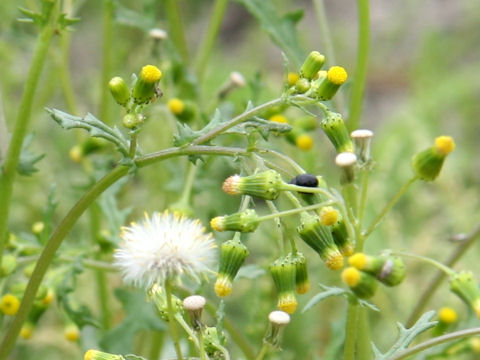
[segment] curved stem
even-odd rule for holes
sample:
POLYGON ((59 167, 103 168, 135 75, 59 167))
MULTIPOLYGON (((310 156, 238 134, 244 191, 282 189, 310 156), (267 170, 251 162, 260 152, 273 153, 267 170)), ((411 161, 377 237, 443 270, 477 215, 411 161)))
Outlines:
MULTIPOLYGON (((439 270, 434 276, 423 292, 407 321, 406 326, 411 327, 421 315, 427 303, 429 302, 444 279, 446 275, 443 271, 439 270)), ((453 267, 474 243, 480 236, 480 226, 477 226, 472 232, 463 239, 463 241, 455 250, 444 263, 448 267, 453 267)))
POLYGON ((278 217, 288 216, 300 213, 306 211, 314 210, 332 204, 332 201, 328 201, 320 203, 300 208, 293 209, 287 210, 284 211, 258 217, 259 222, 263 221, 277 218, 278 217))
POLYGON ((255 152, 260 153, 270 154, 275 156, 289 164, 298 174, 303 174, 307 172, 298 164, 292 159, 289 157, 274 150, 268 149, 257 148, 252 150, 255 152))
POLYGON ((13 183, 16 175, 21 149, 27 130, 31 116, 32 105, 41 73, 44 65, 48 50, 54 31, 54 24, 52 24, 52 19, 57 12, 56 9, 58 6, 55 2, 49 12, 45 14, 48 22, 42 29, 38 37, 27 77, 18 111, 10 141, 3 165, 0 172, 0 265, 7 237, 7 231, 10 208, 10 204, 13 188, 13 183))
POLYGON ((292 184, 283 184, 282 186, 282 190, 292 191, 296 192, 313 193, 318 193, 324 195, 329 198, 333 200, 331 201, 337 202, 337 200, 331 193, 326 190, 322 188, 316 187, 317 188, 300 186, 292 184))
POLYGON ((112 52, 113 46, 112 42, 113 34, 113 0, 103 0, 103 22, 102 55, 102 62, 101 81, 100 85, 101 93, 99 115, 100 119, 107 124, 111 124, 110 113, 111 98, 109 93, 109 89, 107 85, 111 76, 112 52))
POLYGON ((366 238, 375 230, 378 225, 383 219, 388 212, 408 189, 419 177, 414 176, 414 177, 407 181, 399 190, 395 195, 378 215, 369 227, 363 234, 364 238, 366 238))
POLYGON ((403 252, 398 251, 394 251, 390 254, 401 256, 408 257, 419 260, 434 266, 445 273, 446 275, 450 276, 455 274, 455 273, 452 269, 437 261, 433 259, 423 256, 420 255, 403 252))
POLYGON ((175 321, 174 322, 175 316, 175 311, 173 307, 172 300, 172 289, 171 280, 167 279, 165 283, 165 291, 167 303, 168 319, 168 323, 170 332, 174 345, 175 351, 177 355, 177 359, 183 360, 183 357, 179 342, 178 333, 175 321))
POLYGON ((358 128, 362 107, 367 71, 369 53, 370 39, 370 28, 369 5, 369 0, 358 0, 358 36, 357 59, 356 67, 349 110, 349 117, 347 123, 349 130, 354 130, 358 128))
MULTIPOLYGON (((278 236, 278 246, 280 250, 280 253, 283 254, 285 250, 284 245, 284 241, 282 227, 281 221, 279 217, 275 217, 274 220, 276 224, 278 236)), ((273 201, 267 200, 266 203, 272 213, 276 214, 279 212, 273 201)), ((292 252, 295 253, 297 252, 296 246, 292 236, 289 236, 290 242, 292 248, 292 252)))
POLYGON ((216 0, 214 6, 213 10, 212 17, 209 22, 208 30, 200 48, 196 61, 196 65, 197 75, 201 83, 203 79, 206 67, 209 57, 212 53, 213 48, 222 22, 225 11, 227 6, 228 0, 216 0))
POLYGON ((415 354, 440 344, 452 341, 458 339, 475 335, 480 334, 480 327, 462 330, 441 336, 436 337, 402 351, 396 355, 389 360, 398 360, 405 359, 415 354))
POLYGON ((255 360, 263 360, 268 351, 271 345, 266 342, 264 342, 262 348, 261 348, 259 353, 258 354, 255 358, 255 360))

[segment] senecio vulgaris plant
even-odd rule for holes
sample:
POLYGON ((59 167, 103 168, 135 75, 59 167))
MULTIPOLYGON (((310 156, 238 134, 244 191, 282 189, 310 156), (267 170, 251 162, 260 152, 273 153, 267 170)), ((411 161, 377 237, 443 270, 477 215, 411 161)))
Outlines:
MULTIPOLYGON (((101 326, 83 308, 72 305, 69 295, 74 285, 61 280, 75 278, 60 267, 47 271, 61 242, 80 216, 98 196, 124 177, 132 177, 142 168, 164 160, 184 156, 191 160, 184 191, 179 200, 169 206, 119 229, 121 242, 111 241, 112 234, 101 234, 97 240, 102 250, 101 259, 78 258, 79 265, 99 270, 112 268, 120 272, 125 283, 141 290, 155 310, 152 315, 168 328, 169 338, 177 358, 231 359, 229 347, 235 342, 246 359, 282 358, 281 333, 291 320, 307 311, 327 297, 336 296, 347 301, 348 311, 343 343, 343 359, 401 359, 437 344, 459 338, 463 340, 445 348, 439 356, 479 351, 478 338, 466 338, 480 332, 477 328, 445 334, 456 320, 456 312, 448 308, 440 309, 437 322, 432 321, 433 311, 417 317, 408 329, 399 324, 400 336, 391 349, 383 353, 370 343, 366 311, 379 311, 368 300, 378 291, 388 291, 388 287, 400 286, 409 273, 403 259, 409 257, 435 265, 448 276, 451 291, 466 303, 476 316, 480 318, 480 289, 472 273, 467 271, 456 272, 448 266, 418 255, 387 249, 377 254, 364 253, 365 243, 401 196, 416 181, 431 182, 439 176, 444 162, 456 145, 450 136, 437 136, 429 147, 412 157, 412 177, 370 223, 366 225, 364 217, 368 196, 369 175, 375 167, 370 150, 374 132, 364 129, 348 131, 342 114, 334 110, 331 101, 348 78, 347 71, 340 66, 325 67, 326 56, 313 50, 296 71, 288 73, 280 97, 262 104, 249 103, 244 112, 230 118, 217 109, 209 120, 195 102, 162 91, 162 80, 169 72, 154 65, 145 65, 130 83, 120 76, 113 77, 108 84, 110 94, 123 112, 122 119, 115 124, 108 124, 89 114, 82 118, 57 109, 46 109, 52 119, 65 129, 85 129, 89 135, 88 140, 71 148, 70 159, 85 164, 89 155, 98 151, 108 151, 108 141, 115 146, 120 156, 113 168, 90 188, 49 237, 45 222, 34 223, 32 233, 43 248, 38 259, 38 250, 11 233, 3 244, 1 271, 3 285, 0 307, 6 332, 1 345, 0 358, 6 358, 18 336, 29 340, 57 294, 58 305, 63 311, 66 339, 79 342, 82 327, 89 325, 101 326), (264 337, 257 342, 257 352, 228 320, 229 299, 234 293, 239 272, 254 254, 247 242, 256 238, 262 223, 275 224, 279 234, 269 264, 260 264, 276 290, 265 325, 264 337), (238 211, 226 214, 216 214, 210 220, 211 231, 197 218, 189 196, 202 160, 228 157, 235 160, 238 171, 225 179, 220 189, 238 202, 238 211), (312 147, 317 127, 323 131, 334 149, 338 181, 329 183, 319 174, 310 174, 291 157, 265 146, 264 140, 276 136, 305 151, 312 147), (166 96, 166 108, 176 120, 177 130, 172 147, 144 154, 139 135, 148 129, 148 109, 166 96), (336 288, 322 285, 323 291, 313 296, 302 310, 298 310, 298 299, 311 291, 312 263, 321 263, 334 275, 336 288), (408 348, 416 336, 433 327, 438 337, 408 348), (305 115, 289 122, 283 114, 290 107, 305 115), (219 232, 227 232, 228 239, 221 242, 213 237, 219 232), (32 256, 37 266, 19 264, 18 258, 25 262, 32 256), (210 318, 205 319, 204 312, 210 312, 210 318)), ((52 35, 51 23, 56 9, 53 1, 43 1, 44 7, 42 14, 24 12, 45 28, 45 38, 52 35)), ((84 353, 84 360, 108 360, 141 359, 139 355, 110 353, 93 347, 84 353)), ((246 84, 241 74, 234 72, 216 95, 215 105, 219 105, 233 90, 246 84)), ((47 220, 56 206, 53 196, 45 212, 47 220)), ((8 183, 8 162, 3 166, 2 181, 8 183)), ((74 21, 61 16, 58 25, 67 26, 74 21)), ((140 315, 132 318, 131 326, 146 319, 140 315)), ((19 145, 12 136, 11 147, 19 145)))

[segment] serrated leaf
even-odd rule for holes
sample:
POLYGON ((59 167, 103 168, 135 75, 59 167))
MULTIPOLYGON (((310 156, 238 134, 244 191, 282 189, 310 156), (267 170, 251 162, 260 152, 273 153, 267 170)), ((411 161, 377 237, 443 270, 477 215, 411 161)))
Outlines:
POLYGON ((17 170, 20 175, 30 176, 38 170, 35 166, 37 162, 39 162, 46 154, 35 154, 29 150, 29 148, 34 138, 34 134, 28 134, 25 138, 23 143, 18 165, 17 166, 17 170))
POLYGON ((436 312, 432 310, 422 315, 419 319, 411 328, 407 329, 400 323, 397 323, 399 334, 397 340, 390 350, 384 354, 382 354, 372 341, 372 346, 375 357, 375 360, 387 360, 396 354, 406 349, 410 344, 418 335, 431 328, 435 326, 439 322, 435 321, 429 321, 434 317, 436 312))
POLYGON ((58 22, 58 23, 62 29, 68 28, 70 26, 76 23, 80 22, 81 19, 79 18, 71 18, 67 17, 67 14, 63 13, 59 15, 58 22))
POLYGON ((107 332, 100 342, 100 344, 106 351, 114 353, 130 353, 133 349, 135 335, 142 330, 156 330, 158 331, 166 329, 163 323, 159 318, 153 304, 146 301, 146 296, 144 291, 133 289, 131 291, 119 288, 114 291, 116 297, 122 304, 125 311, 125 316, 123 320, 118 326, 107 332))
POLYGON ((243 4, 253 16, 257 18, 265 32, 269 35, 273 42, 279 46, 288 56, 294 63, 299 68, 304 57, 303 51, 299 44, 296 29, 296 23, 303 17, 303 12, 300 10, 288 13, 281 17, 277 13, 273 0, 236 0, 243 4))
POLYGON ((78 128, 85 129, 93 137, 102 138, 116 145, 117 148, 123 155, 128 156, 128 151, 129 143, 121 132, 115 127, 111 128, 107 125, 93 116, 92 114, 88 113, 84 118, 72 115, 56 109, 50 108, 45 109, 57 123, 65 129, 70 130, 68 129, 78 128))
POLYGON ((178 122, 178 134, 174 136, 174 145, 178 147, 190 144, 192 142, 197 138, 207 133, 216 128, 226 121, 222 116, 221 112, 217 109, 214 115, 210 121, 205 127, 200 130, 196 131, 192 129, 186 124, 178 122))
POLYGON ((21 7, 18 8, 21 13, 26 16, 26 18, 22 18, 16 19, 20 22, 21 22, 28 23, 26 22, 35 23, 36 25, 40 25, 44 24, 45 20, 45 16, 41 13, 37 12, 21 7))
POLYGON ((292 126, 288 124, 271 121, 263 119, 258 117, 254 117, 232 128, 224 133, 232 133, 244 135, 249 135, 253 131, 258 131, 264 140, 268 140, 270 134, 278 135, 289 132, 292 128, 292 126))

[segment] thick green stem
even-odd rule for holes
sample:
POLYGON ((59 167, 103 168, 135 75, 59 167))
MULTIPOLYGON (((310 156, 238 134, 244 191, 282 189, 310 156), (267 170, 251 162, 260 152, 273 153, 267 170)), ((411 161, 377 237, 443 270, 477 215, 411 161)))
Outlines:
POLYGON ((357 333, 357 327, 359 307, 358 303, 355 301, 354 303, 350 302, 348 306, 347 318, 346 327, 346 335, 344 347, 344 360, 355 360, 356 349, 357 333))
POLYGON ((149 352, 149 359, 152 360, 156 360, 159 358, 161 351, 164 339, 164 333, 163 331, 155 330, 152 335, 151 338, 151 346, 149 352))
POLYGON ((177 327, 176 328, 175 315, 176 313, 173 307, 172 300, 172 289, 171 280, 167 279, 165 283, 165 290, 167 303, 168 321, 169 328, 170 332, 174 345, 175 351, 177 355, 177 359, 183 360, 182 352, 180 346, 177 327))
POLYGON ((165 11, 167 18, 169 29, 170 36, 174 44, 184 63, 187 64, 188 62, 188 53, 183 26, 180 14, 179 7, 179 0, 165 0, 165 11))
POLYGON ((367 74, 370 40, 370 25, 369 4, 369 0, 358 0, 358 36, 357 59, 355 74, 352 91, 349 112, 349 117, 347 123, 348 128, 351 130, 357 129, 359 125, 359 121, 362 109, 362 105, 367 74))
POLYGON ((402 351, 391 358, 390 360, 398 360, 405 359, 413 355, 435 346, 458 339, 472 336, 480 334, 480 327, 462 330, 441 336, 436 337, 402 351))
POLYGON ((103 27, 102 50, 102 61, 101 82, 100 87, 101 91, 99 115, 100 119, 108 125, 112 122, 110 118, 111 116, 110 110, 112 101, 109 93, 109 89, 107 85, 111 77, 112 56, 113 44, 112 40, 113 38, 113 14, 114 16, 113 0, 104 0, 103 9, 103 27))
POLYGON ((357 348, 358 360, 371 360, 373 357, 371 343, 370 329, 367 317, 367 309, 363 307, 360 307, 358 317, 358 325, 357 348))
MULTIPOLYGON (((445 271, 439 270, 426 287, 422 295, 419 299, 407 322, 407 327, 411 327, 417 320, 423 312, 425 307, 433 296, 446 276, 445 271)), ((462 242, 448 258, 444 263, 447 267, 453 267, 474 243, 480 236, 480 226, 477 226, 471 233, 464 238, 462 242)))
POLYGON ((378 225, 383 219, 388 212, 397 202, 401 197, 408 189, 418 178, 415 176, 405 183, 399 190, 395 195, 378 215, 369 227, 363 234, 364 238, 366 238, 375 230, 378 225))
POLYGON ((216 0, 214 6, 211 19, 210 18, 208 29, 197 56, 196 63, 197 76, 201 82, 204 77, 206 66, 213 49, 225 12, 227 6, 228 0, 216 0))
POLYGON ((293 209, 287 210, 284 211, 258 217, 258 219, 260 222, 277 218, 281 217, 288 216, 304 212, 305 211, 315 210, 322 207, 327 206, 332 204, 332 201, 328 201, 320 203, 300 208, 293 209))
POLYGON ((264 342, 263 345, 255 359, 256 360, 263 360, 268 352, 271 346, 266 342, 264 342))
POLYGON ((38 83, 45 61, 50 43, 54 32, 54 25, 52 19, 56 13, 57 6, 55 3, 46 15, 49 23, 44 25, 38 37, 30 67, 27 77, 13 130, 3 166, 0 173, 0 264, 8 234, 8 221, 10 209, 10 201, 12 196, 13 184, 15 178, 21 150, 24 138, 26 134, 31 116, 32 106, 38 83))
POLYGON ((185 180, 185 182, 182 194, 179 202, 183 204, 189 204, 196 173, 197 169, 197 166, 190 162, 189 161, 187 173, 185 180))

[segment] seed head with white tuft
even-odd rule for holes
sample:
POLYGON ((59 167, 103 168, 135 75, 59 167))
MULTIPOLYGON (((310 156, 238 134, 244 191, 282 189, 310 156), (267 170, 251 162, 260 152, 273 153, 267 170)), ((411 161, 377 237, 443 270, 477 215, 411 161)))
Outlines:
POLYGON ((122 228, 121 237, 123 241, 115 253, 115 264, 120 268, 125 282, 140 286, 150 287, 155 283, 163 283, 166 279, 175 277, 180 275, 187 274, 198 280, 199 275, 209 270, 216 254, 214 241, 211 233, 205 233, 205 229, 199 220, 195 220, 166 211, 162 213, 154 212, 151 218, 146 214, 144 220, 139 224, 133 223, 128 227, 122 228))

